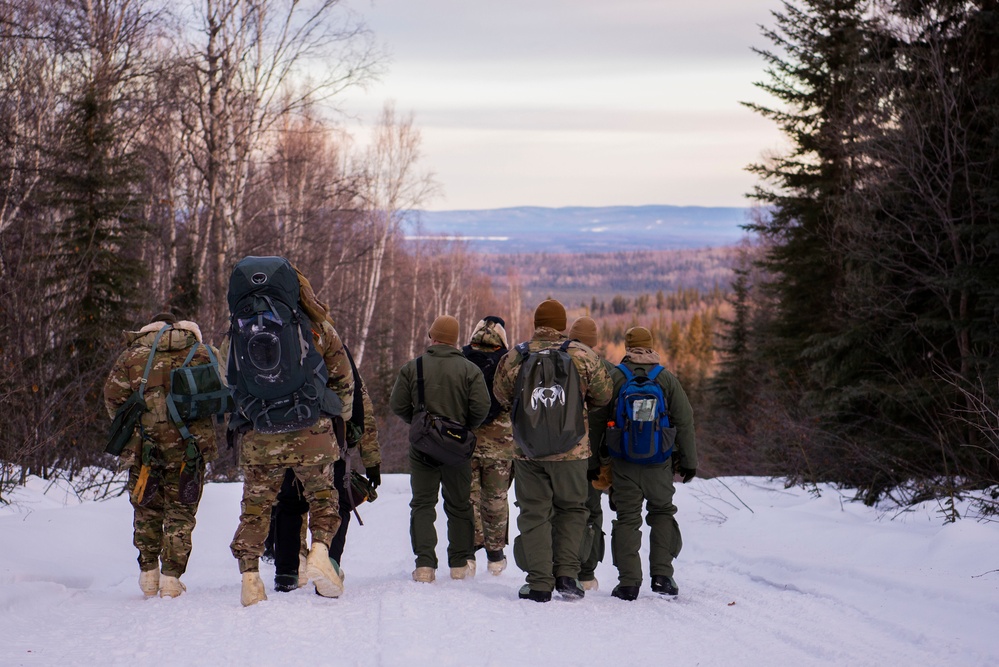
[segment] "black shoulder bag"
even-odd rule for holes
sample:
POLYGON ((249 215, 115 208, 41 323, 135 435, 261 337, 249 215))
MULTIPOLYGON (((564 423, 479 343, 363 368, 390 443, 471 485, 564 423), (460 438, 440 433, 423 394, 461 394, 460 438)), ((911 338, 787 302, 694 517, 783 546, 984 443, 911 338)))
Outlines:
POLYGON ((457 422, 428 413, 425 407, 425 400, 422 356, 416 359, 418 396, 419 405, 410 425, 409 439, 412 446, 417 451, 445 466, 459 465, 469 460, 474 452, 476 438, 473 432, 457 422))

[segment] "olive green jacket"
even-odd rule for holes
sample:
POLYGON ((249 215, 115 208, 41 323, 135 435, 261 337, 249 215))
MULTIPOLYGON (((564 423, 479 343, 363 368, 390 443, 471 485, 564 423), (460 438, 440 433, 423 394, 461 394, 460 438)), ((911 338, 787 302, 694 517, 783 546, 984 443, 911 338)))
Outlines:
MULTIPOLYGON (((671 425, 678 429, 674 446, 674 456, 679 456, 679 465, 692 469, 697 468, 697 459, 693 411, 688 398, 678 378, 667 370, 663 370, 656 378, 656 382, 660 385, 667 403, 667 409, 671 425)), ((591 427, 598 431, 593 435, 602 444, 607 422, 613 419, 618 395, 625 382, 625 376, 616 366, 611 373, 613 381, 613 399, 590 420, 591 427)), ((654 366, 661 363, 659 353, 647 348, 627 348, 622 363, 637 375, 647 374, 654 366)), ((609 461, 605 448, 601 453, 602 462, 609 461)))
MULTIPOLYGON (((449 345, 437 344, 429 347, 423 356, 423 366, 425 405, 427 412, 459 423, 470 429, 474 429, 481 425, 489 412, 491 401, 482 373, 476 365, 465 358, 460 350, 449 345)), ((415 359, 406 363, 399 372, 390 399, 390 409, 407 423, 411 422, 418 408, 417 365, 415 359)))

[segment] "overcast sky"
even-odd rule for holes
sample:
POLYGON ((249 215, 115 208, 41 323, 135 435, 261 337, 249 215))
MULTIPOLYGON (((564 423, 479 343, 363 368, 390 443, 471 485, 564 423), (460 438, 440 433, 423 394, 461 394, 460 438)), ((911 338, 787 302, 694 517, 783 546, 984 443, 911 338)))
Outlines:
POLYGON ((528 205, 546 206, 675 205, 743 206, 755 180, 743 167, 778 147, 781 139, 772 124, 739 105, 739 101, 769 101, 752 84, 763 77, 763 63, 750 47, 767 47, 758 26, 771 23, 770 10, 779 7, 779 0, 707 0, 695 4, 679 0, 352 0, 352 7, 362 15, 391 56, 385 76, 366 91, 351 91, 345 106, 370 122, 388 99, 394 101, 399 112, 412 112, 422 133, 426 167, 435 173, 444 193, 426 207, 434 210, 475 209, 528 205))

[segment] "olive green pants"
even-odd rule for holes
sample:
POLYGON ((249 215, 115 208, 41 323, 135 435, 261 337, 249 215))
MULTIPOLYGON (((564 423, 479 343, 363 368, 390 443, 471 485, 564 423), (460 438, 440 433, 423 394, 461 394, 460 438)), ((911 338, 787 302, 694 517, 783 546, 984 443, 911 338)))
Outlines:
POLYGON ((416 567, 430 567, 436 569, 438 565, 436 547, 438 539, 435 526, 437 505, 440 491, 444 501, 443 506, 447 519, 448 548, 447 549, 449 567, 461 567, 474 558, 473 540, 474 534, 473 512, 470 498, 471 476, 471 466, 469 462, 454 466, 445 466, 422 455, 411 448, 409 457, 412 498, 411 503, 410 532, 416 567))
POLYGON ((613 499, 617 509, 617 518, 613 523, 611 544, 614 563, 619 573, 619 584, 626 586, 640 586, 642 582, 642 565, 639 553, 642 539, 641 530, 643 502, 647 505, 646 521, 650 528, 650 576, 663 575, 673 577, 673 560, 680 552, 682 545, 680 530, 674 516, 677 510, 672 501, 675 490, 671 464, 651 465, 641 465, 614 459, 613 464, 613 499))
POLYGON ((533 590, 553 591, 556 577, 565 576, 578 579, 580 567, 580 552, 589 512, 586 505, 588 480, 586 480, 587 460, 550 461, 516 460, 514 464, 514 477, 516 504, 519 509, 517 524, 520 533, 514 543, 514 555, 518 566, 527 573, 526 581, 533 590))

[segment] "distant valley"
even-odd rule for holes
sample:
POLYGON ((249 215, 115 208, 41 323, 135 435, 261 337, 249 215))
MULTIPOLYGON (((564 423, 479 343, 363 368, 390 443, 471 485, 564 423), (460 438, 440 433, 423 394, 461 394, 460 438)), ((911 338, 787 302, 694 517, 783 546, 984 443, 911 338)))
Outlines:
POLYGON ((411 239, 427 236, 452 238, 466 241, 472 251, 494 254, 545 252, 560 253, 584 253, 647 250, 667 250, 715 247, 736 244, 746 233, 740 226, 748 222, 749 208, 650 205, 646 206, 576 207, 551 208, 529 207, 456 211, 419 211, 408 216, 404 224, 404 233, 411 239))

